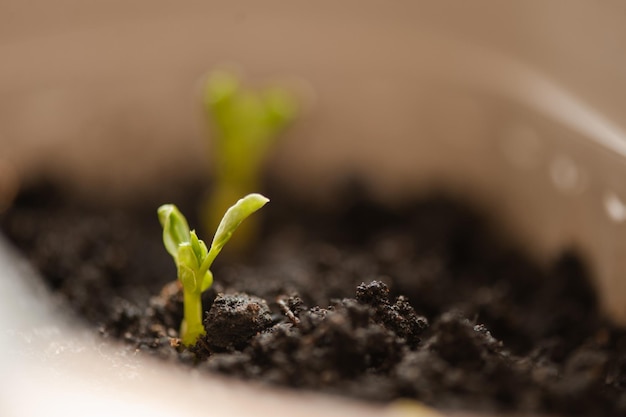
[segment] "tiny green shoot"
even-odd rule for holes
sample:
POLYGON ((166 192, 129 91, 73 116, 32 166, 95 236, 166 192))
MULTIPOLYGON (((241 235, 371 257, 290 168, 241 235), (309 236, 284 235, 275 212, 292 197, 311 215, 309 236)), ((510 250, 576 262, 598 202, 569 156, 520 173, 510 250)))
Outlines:
POLYGON ((202 321, 202 311, 201 294, 212 286, 213 280, 213 275, 210 269, 216 257, 230 239, 234 232, 245 219, 265 205, 270 200, 261 195, 253 193, 242 198, 235 204, 228 209, 222 218, 209 249, 198 237, 194 230, 190 230, 187 220, 175 205, 171 204, 162 205, 158 209, 158 215, 163 231, 163 242, 167 251, 173 258, 177 268, 177 275, 183 290, 184 317, 181 324, 180 333, 183 345, 187 346, 195 344, 198 338, 206 333, 202 321))
MULTIPOLYGON (((235 198, 259 189, 263 164, 280 134, 295 117, 298 109, 295 95, 285 88, 278 86, 271 86, 260 89, 244 88, 236 74, 226 70, 215 70, 208 75, 203 92, 203 100, 204 112, 212 134, 214 181, 212 190, 205 205, 203 222, 208 230, 213 230, 220 220, 219 216, 235 198)), ((245 245, 254 233, 254 222, 248 222, 244 230, 240 231, 235 246, 245 245)))

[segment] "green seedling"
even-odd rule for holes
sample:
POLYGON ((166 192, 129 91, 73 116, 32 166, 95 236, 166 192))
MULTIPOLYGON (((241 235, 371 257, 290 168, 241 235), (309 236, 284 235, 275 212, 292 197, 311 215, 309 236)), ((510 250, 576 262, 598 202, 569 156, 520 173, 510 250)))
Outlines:
MULTIPOLYGON (((209 74, 203 92, 204 111, 212 134, 214 155, 214 184, 203 211, 205 215, 204 222, 208 230, 213 230, 220 220, 219 216, 235 198, 259 189, 263 163, 281 133, 294 118, 297 112, 297 104, 295 96, 286 89, 279 87, 271 87, 255 90, 244 88, 235 73, 223 70, 218 70, 209 74)), ((247 222, 231 245, 243 247, 254 236, 255 222, 247 222)))
POLYGON ((187 346, 195 344, 198 338, 206 333, 202 321, 202 311, 201 294, 212 286, 213 280, 213 275, 210 269, 213 262, 224 246, 231 238, 234 232, 245 219, 266 204, 270 200, 259 194, 249 194, 228 209, 222 218, 209 249, 199 238, 194 230, 190 230, 187 220, 175 205, 171 204, 162 205, 158 209, 158 216, 163 229, 163 240, 165 248, 174 259, 177 269, 177 275, 183 290, 184 316, 180 330, 180 334, 183 344, 187 346))

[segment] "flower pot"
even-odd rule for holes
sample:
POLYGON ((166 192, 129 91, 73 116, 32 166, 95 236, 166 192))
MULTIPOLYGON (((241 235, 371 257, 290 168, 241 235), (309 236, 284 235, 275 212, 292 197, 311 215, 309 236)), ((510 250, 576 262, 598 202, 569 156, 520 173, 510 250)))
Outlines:
MULTIPOLYGON (((617 44, 608 41, 625 35, 619 14, 609 8, 574 0, 566 11, 541 4, 507 5, 485 0, 470 7, 454 3, 385 5, 368 2, 297 4, 279 1, 261 5, 248 0, 227 4, 188 1, 174 5, 136 0, 120 5, 97 1, 88 7, 72 0, 60 6, 41 1, 37 9, 15 2, 1 21, 0 117, 1 167, 6 173, 1 190, 12 190, 10 178, 57 177, 76 191, 95 198, 124 199, 173 175, 202 175, 206 169, 204 130, 193 94, 204 71, 228 61, 239 64, 253 82, 291 74, 307 82, 305 113, 279 146, 271 162, 271 171, 294 190, 323 198, 336 177, 347 174, 364 177, 380 197, 392 201, 437 185, 477 201, 497 216, 506 232, 529 247, 540 263, 566 246, 576 246, 588 259, 604 307, 617 321, 626 322, 625 238, 626 202, 626 137, 623 133, 625 99, 616 87, 624 84, 626 63, 617 44)), ((68 414, 206 414, 207 409, 235 415, 288 413, 292 416, 402 413, 398 407, 383 408, 321 396, 273 390, 177 370, 155 362, 124 356, 72 321, 40 285, 34 273, 4 241, 0 241, 1 286, 4 297, 0 319, 3 374, 12 378, 0 396, 8 415, 39 415, 51 411, 68 414)))

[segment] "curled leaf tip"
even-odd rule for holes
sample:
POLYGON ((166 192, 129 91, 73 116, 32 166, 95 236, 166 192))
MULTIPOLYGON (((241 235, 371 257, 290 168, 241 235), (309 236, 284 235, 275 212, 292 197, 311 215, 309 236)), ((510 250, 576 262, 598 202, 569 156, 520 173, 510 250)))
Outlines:
POLYGON ((163 228, 163 238, 164 244, 168 252, 176 259, 178 255, 178 248, 181 243, 189 242, 191 237, 189 227, 186 219, 174 204, 165 204, 160 206, 157 211, 160 222, 163 228))
POLYGON ((268 202, 270 201, 270 199, 261 194, 257 193, 251 193, 239 200, 239 201, 246 200, 254 201, 258 204, 260 204, 260 208, 268 202))

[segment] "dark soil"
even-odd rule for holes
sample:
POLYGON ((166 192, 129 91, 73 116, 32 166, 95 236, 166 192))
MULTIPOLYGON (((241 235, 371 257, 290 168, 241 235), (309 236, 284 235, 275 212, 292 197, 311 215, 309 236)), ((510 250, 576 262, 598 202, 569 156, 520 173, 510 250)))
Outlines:
POLYGON ((123 206, 93 205, 70 197, 54 186, 42 185, 25 190, 2 220, 3 231, 41 271, 51 289, 60 295, 105 338, 122 340, 126 349, 179 362, 203 370, 290 387, 315 390, 382 402, 406 396, 438 407, 457 409, 553 412, 569 415, 626 416, 626 333, 612 326, 601 314, 583 262, 572 252, 565 252, 548 267, 540 267, 497 234, 484 216, 469 205, 438 194, 408 201, 402 208, 388 209, 367 198, 366 192, 342 192, 334 209, 315 208, 270 191, 271 203, 263 210, 265 224, 255 250, 237 261, 226 254, 214 266, 215 286, 204 295, 206 336, 192 349, 181 349, 176 339, 182 314, 182 296, 176 281, 174 264, 163 247, 155 207, 164 202, 176 202, 186 214, 195 212, 189 202, 199 188, 191 186, 123 206))

